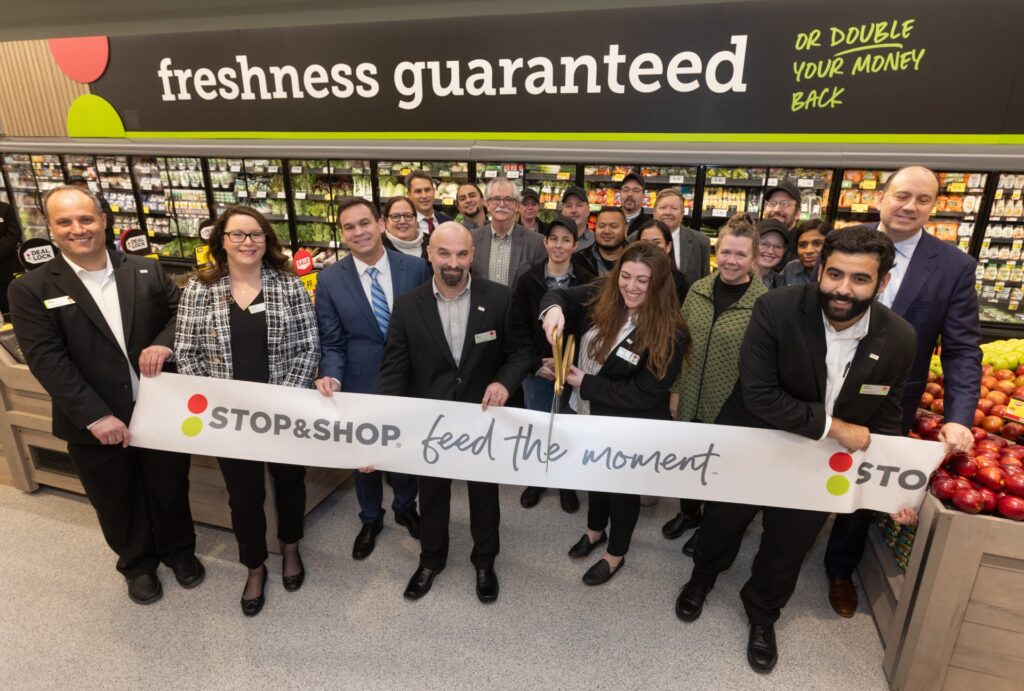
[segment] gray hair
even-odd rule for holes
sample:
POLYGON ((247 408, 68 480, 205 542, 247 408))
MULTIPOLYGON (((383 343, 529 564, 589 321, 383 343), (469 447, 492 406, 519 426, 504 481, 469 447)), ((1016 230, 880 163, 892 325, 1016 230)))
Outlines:
POLYGON ((98 215, 103 216, 102 206, 99 199, 96 194, 91 191, 91 189, 79 187, 74 185, 63 184, 52 188, 45 193, 42 199, 42 208, 44 216, 48 218, 48 200, 55 194, 63 192, 75 192, 86 196, 91 200, 98 215))
POLYGON ((515 199, 517 203, 521 201, 521 195, 518 186, 506 177, 496 177, 488 181, 485 190, 485 198, 490 198, 492 195, 492 191, 495 186, 500 184, 510 186, 513 191, 511 196, 515 199))

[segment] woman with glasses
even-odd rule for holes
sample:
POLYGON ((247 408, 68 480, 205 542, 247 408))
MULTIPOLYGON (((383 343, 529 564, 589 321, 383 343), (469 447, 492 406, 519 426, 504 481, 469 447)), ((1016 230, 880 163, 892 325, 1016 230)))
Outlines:
POLYGON ((787 286, 809 284, 817 282, 817 266, 825 238, 832 230, 831 225, 821 219, 812 219, 800 225, 795 233, 795 242, 797 254, 797 258, 787 263, 782 272, 783 284, 787 286))
POLYGON ((389 199, 385 204, 383 215, 385 222, 385 228, 383 243, 386 248, 423 259, 428 262, 427 249, 429 238, 419 227, 417 223, 415 210, 412 200, 405 196, 397 196, 389 199))
POLYGON ((757 260, 754 265, 754 269, 757 275, 769 290, 783 285, 782 277, 780 272, 786 254, 788 239, 788 232, 786 226, 780 221, 774 218, 765 218, 757 223, 757 229, 759 236, 757 260))
MULTIPOLYGON (((175 352, 179 374, 310 388, 319 362, 319 339, 313 307, 305 288, 294 273, 268 221, 256 210, 243 206, 231 206, 217 220, 207 245, 214 263, 190 279, 178 307, 175 352)), ((229 504, 241 562, 249 569, 240 604, 245 616, 255 616, 263 609, 267 569, 266 519, 263 508, 265 496, 265 466, 273 479, 275 504, 278 517, 278 538, 283 545, 282 579, 285 590, 295 591, 303 584, 305 573, 297 545, 303 534, 305 506, 305 467, 297 464, 262 463, 239 459, 218 458, 229 496, 229 504)))

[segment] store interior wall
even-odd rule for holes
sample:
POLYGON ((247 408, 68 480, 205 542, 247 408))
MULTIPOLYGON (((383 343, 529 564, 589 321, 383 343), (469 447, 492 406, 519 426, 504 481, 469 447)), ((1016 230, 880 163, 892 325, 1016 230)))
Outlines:
POLYGON ((0 132, 8 136, 66 137, 66 115, 71 104, 78 96, 89 93, 89 86, 70 79, 59 69, 48 50, 44 39, 0 43, 0 102, 0 132))

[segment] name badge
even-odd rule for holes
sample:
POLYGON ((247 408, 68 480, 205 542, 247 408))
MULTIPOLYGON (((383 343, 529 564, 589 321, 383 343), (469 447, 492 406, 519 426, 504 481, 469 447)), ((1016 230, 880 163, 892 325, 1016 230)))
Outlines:
POLYGON ((248 307, 248 312, 251 314, 257 314, 266 311, 266 303, 265 303, 253 304, 248 307))
POLYGON ((75 304, 75 300, 68 295, 44 300, 44 306, 48 309, 53 309, 74 304, 75 304))
POLYGON ((491 330, 486 332, 476 334, 474 337, 475 343, 478 344, 496 340, 497 336, 495 330, 491 330))
POLYGON ((620 347, 617 349, 616 354, 617 356, 628 362, 632 365, 636 365, 639 360, 639 355, 628 350, 624 347, 620 347))
POLYGON ((860 394, 882 396, 888 395, 891 387, 886 385, 875 385, 863 384, 860 389, 860 394))

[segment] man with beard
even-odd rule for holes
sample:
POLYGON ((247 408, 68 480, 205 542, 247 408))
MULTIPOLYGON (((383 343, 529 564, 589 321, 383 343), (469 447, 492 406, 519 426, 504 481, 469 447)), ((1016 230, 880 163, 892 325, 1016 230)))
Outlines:
POLYGON ((620 205, 626 217, 628 228, 626 233, 631 234, 637 232, 641 226, 650 216, 643 211, 643 203, 646 197, 643 177, 638 173, 634 171, 626 174, 621 183, 619 190, 620 205))
POLYGON ((595 244, 586 250, 578 252, 578 257, 583 261, 590 273, 596 276, 602 276, 613 267, 625 250, 626 241, 627 220, 623 209, 607 206, 602 208, 598 214, 595 227, 595 244))
POLYGON ((474 249, 474 255, 471 269, 473 276, 485 278, 513 289, 518 278, 547 257, 543 237, 526 229, 515 222, 519 195, 516 186, 505 177, 491 179, 486 188, 486 202, 491 218, 490 224, 470 230, 474 249))
POLYGON ((590 207, 587 192, 578 186, 571 186, 565 190, 562 196, 560 214, 573 220, 577 227, 579 238, 577 252, 583 252, 595 243, 594 233, 589 229, 590 207))
POLYGON ((800 216, 801 195, 798 189, 790 180, 783 178, 778 184, 767 190, 762 215, 762 219, 775 219, 785 226, 787 233, 787 249, 778 271, 787 263, 796 257, 795 237, 795 229, 800 216))
POLYGON ((462 224, 468 229, 484 226, 489 222, 484 208, 483 197, 478 186, 474 183, 464 183, 457 190, 456 202, 458 210, 462 217, 462 224))
MULTIPOLYGON (((715 423, 782 430, 818 441, 831 437, 852 453, 869 447, 872 433, 894 435, 900 433, 902 390, 914 358, 916 336, 911 325, 874 299, 886 288, 895 253, 891 239, 872 229, 861 226, 830 234, 822 250, 822 272, 819 284, 785 287, 763 296, 756 302, 740 351, 740 378, 715 423)), ((752 572, 740 595, 750 623, 747 656, 750 666, 759 673, 769 673, 778 661, 774 624, 795 589, 801 565, 830 514, 816 511, 713 502, 707 502, 695 552, 693 572, 676 600, 676 616, 689 623, 697 619, 720 571, 727 570, 737 555, 747 525, 762 511, 763 532, 752 572)), ((905 509, 893 517, 902 523, 916 520, 914 509, 905 509)))
MULTIPOLYGON (((454 222, 442 224, 431 234, 429 250, 433 279, 395 299, 377 387, 378 394, 478 403, 484 408, 504 405, 522 382, 532 364, 529 343, 512 338, 505 326, 512 291, 499 284, 469 275, 474 253, 472 237, 464 227, 454 222)), ((421 520, 421 552, 419 564, 403 595, 416 600, 430 591, 434 579, 445 567, 448 554, 451 479, 420 476, 419 481, 421 520)), ((470 528, 474 545, 470 558, 476 570, 477 597, 483 603, 496 601, 499 589, 494 563, 499 550, 499 492, 496 483, 467 482, 470 507, 470 528)))

